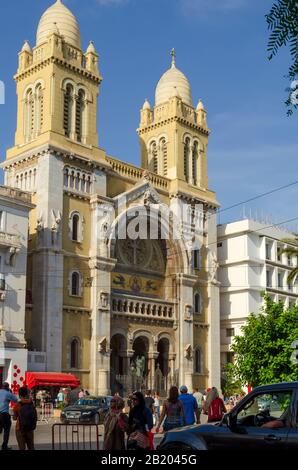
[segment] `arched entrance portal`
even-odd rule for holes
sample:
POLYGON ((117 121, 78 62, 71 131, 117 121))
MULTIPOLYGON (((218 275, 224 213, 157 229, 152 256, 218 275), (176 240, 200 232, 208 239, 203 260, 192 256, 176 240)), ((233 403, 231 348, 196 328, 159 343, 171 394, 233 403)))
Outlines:
POLYGON ((170 385, 170 377, 169 354, 169 350, 170 346, 168 338, 163 338, 159 340, 157 347, 158 355, 156 360, 155 375, 155 388, 157 392, 161 395, 163 395, 167 392, 170 385))

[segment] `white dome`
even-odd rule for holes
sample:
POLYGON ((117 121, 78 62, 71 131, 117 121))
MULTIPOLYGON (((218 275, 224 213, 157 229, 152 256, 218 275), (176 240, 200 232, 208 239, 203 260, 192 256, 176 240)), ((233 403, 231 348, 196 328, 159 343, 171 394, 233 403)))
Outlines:
POLYGON ((158 83, 156 88, 155 95, 155 105, 157 106, 169 100, 172 96, 177 96, 181 97, 182 101, 188 105, 192 106, 192 100, 190 83, 184 74, 177 68, 176 68, 174 51, 172 51, 172 63, 171 68, 164 73, 158 83))
POLYGON ((81 49, 81 44, 80 31, 78 23, 75 17, 69 9, 63 4, 62 4, 61 0, 57 0, 55 4, 48 8, 42 16, 39 23, 37 31, 36 44, 37 46, 43 43, 46 39, 49 33, 53 31, 58 29, 59 34, 63 36, 65 41, 71 45, 81 49))

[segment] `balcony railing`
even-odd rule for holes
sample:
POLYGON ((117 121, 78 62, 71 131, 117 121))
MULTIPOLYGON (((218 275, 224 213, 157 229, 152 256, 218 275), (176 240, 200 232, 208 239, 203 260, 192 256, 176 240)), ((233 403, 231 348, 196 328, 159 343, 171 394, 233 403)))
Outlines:
POLYGON ((18 235, 12 234, 5 232, 0 231, 0 246, 18 247, 18 249, 21 245, 20 236, 18 235))
POLYGON ((141 297, 132 297, 121 294, 123 295, 112 296, 112 312, 113 314, 129 316, 136 316, 146 318, 154 318, 159 320, 174 321, 174 303, 171 303, 159 300, 147 300, 141 297))

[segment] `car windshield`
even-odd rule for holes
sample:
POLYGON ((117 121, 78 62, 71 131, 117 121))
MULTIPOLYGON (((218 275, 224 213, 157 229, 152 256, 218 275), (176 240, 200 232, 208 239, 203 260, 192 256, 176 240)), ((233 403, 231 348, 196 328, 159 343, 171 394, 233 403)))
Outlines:
POLYGON ((87 398, 89 399, 84 398, 80 398, 82 399, 77 400, 76 405, 89 406, 98 406, 99 404, 99 400, 97 399, 87 398))

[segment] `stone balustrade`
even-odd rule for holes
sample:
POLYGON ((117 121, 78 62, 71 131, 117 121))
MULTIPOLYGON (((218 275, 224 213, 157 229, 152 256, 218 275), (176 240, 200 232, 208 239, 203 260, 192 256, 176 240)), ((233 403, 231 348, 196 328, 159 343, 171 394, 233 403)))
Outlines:
POLYGON ((175 304, 159 300, 147 300, 143 298, 133 297, 128 296, 124 295, 112 295, 112 314, 118 314, 130 316, 137 316, 145 318, 155 318, 158 320, 174 321, 174 305, 175 304))
MULTIPOLYGON (((123 176, 131 179, 140 180, 144 177, 144 170, 129 164, 122 162, 111 157, 106 157, 107 162, 109 163, 114 171, 123 176)), ((147 175, 148 175, 148 179, 155 187, 166 190, 168 189, 169 182, 167 178, 158 175, 152 172, 146 171, 147 175)))

